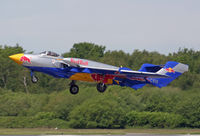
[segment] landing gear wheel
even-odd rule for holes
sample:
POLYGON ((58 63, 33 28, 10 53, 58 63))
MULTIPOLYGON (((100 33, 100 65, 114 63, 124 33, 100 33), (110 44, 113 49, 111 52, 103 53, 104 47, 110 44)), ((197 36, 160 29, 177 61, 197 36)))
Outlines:
POLYGON ((33 75, 32 77, 31 75, 31 79, 32 83, 37 83, 38 81, 38 77, 37 77, 33 75))
POLYGON ((70 88, 70 93, 73 94, 77 94, 79 91, 79 87, 78 86, 74 84, 75 85, 71 85, 70 88))
POLYGON ((107 86, 103 83, 98 83, 97 86, 97 90, 102 93, 106 90, 107 86))

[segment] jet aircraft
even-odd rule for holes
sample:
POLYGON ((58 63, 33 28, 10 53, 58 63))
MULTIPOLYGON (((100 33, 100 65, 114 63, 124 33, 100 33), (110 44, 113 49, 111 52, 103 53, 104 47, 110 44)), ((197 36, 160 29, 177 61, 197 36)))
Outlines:
POLYGON ((168 85, 172 81, 185 72, 188 71, 188 65, 172 61, 169 61, 164 65, 143 64, 139 70, 135 71, 125 67, 118 67, 90 60, 78 58, 64 58, 56 53, 50 51, 46 51, 39 54, 25 54, 23 53, 15 54, 8 57, 13 60, 17 63, 29 69, 30 69, 31 81, 35 84, 38 80, 37 76, 34 73, 35 71, 45 73, 57 78, 67 78, 71 80, 70 87, 70 91, 72 94, 76 94, 79 92, 79 88, 75 83, 75 81, 80 80, 78 81, 97 82, 97 87, 96 87, 99 92, 104 92, 108 85, 114 85, 127 86, 132 88, 136 90, 143 87, 147 84, 151 84, 160 88, 168 85))

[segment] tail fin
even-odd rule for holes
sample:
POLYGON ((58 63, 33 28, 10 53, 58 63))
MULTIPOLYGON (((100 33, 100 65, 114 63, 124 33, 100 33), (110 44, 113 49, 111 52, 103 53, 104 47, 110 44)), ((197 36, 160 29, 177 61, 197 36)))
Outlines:
POLYGON ((188 67, 189 69, 188 65, 172 61, 168 61, 164 66, 163 68, 156 72, 156 73, 160 74, 167 75, 170 77, 168 78, 155 78, 151 80, 151 79, 149 80, 151 84, 155 85, 156 86, 161 88, 162 87, 166 86, 175 79, 185 72, 188 71, 188 67))

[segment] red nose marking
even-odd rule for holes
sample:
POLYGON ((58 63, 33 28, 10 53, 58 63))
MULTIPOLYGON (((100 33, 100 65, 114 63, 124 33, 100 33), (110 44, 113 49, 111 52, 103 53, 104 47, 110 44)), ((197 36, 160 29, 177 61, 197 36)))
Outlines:
POLYGON ((23 55, 20 59, 20 61, 25 62, 31 63, 31 61, 28 57, 24 56, 23 55))

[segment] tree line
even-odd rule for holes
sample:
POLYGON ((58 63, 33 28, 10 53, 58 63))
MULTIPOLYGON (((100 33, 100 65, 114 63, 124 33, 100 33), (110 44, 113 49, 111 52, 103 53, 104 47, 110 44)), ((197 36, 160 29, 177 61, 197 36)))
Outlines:
POLYGON ((7 56, 17 53, 27 52, 19 45, 13 46, 0 46, 0 118, 0 127, 8 128, 45 127, 74 128, 127 128, 131 127, 162 128, 170 128, 185 127, 200 128, 200 95, 199 91, 200 85, 200 51, 185 48, 175 52, 164 55, 157 52, 154 52, 135 50, 131 53, 126 53, 122 50, 118 51, 106 51, 105 46, 98 45, 91 43, 78 43, 73 45, 69 52, 63 53, 62 56, 67 57, 75 57, 89 59, 112 65, 127 67, 137 71, 143 63, 158 64, 156 65, 164 64, 168 61, 176 61, 190 65, 189 66, 189 72, 185 73, 177 79, 172 82, 169 86, 161 89, 149 85, 136 91, 130 88, 115 86, 109 86, 107 91, 103 94, 96 91, 95 85, 90 83, 78 82, 80 86, 80 93, 75 96, 71 95, 68 90, 68 85, 70 81, 65 79, 57 79, 41 73, 36 73, 40 80, 37 84, 32 84, 30 80, 30 71, 15 63, 7 57, 7 56))

